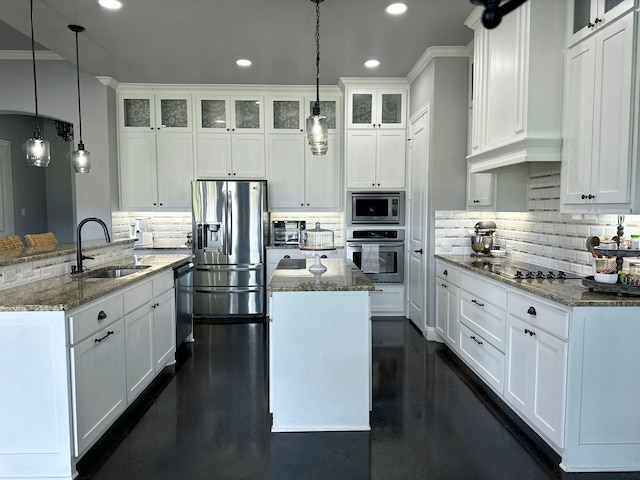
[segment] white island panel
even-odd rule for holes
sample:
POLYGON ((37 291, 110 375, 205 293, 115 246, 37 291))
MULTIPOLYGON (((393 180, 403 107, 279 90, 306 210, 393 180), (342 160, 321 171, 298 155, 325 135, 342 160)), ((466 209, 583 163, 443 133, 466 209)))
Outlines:
POLYGON ((370 300, 368 291, 303 291, 299 292, 272 292, 272 318, 270 324, 271 361, 270 365, 271 407, 273 414, 272 432, 318 431, 357 431, 370 430, 369 420, 371 381, 371 339, 370 300))

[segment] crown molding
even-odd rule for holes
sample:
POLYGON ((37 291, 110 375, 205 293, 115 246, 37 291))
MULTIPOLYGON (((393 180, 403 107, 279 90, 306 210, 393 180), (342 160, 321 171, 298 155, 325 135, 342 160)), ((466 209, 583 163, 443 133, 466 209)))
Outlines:
POLYGON ((439 57, 470 57, 469 46, 443 46, 439 47, 437 46, 428 48, 418 60, 407 76, 408 83, 412 83, 433 59, 439 57))
MULTIPOLYGON (((0 60, 32 60, 32 52, 29 50, 0 50, 0 60)), ((36 60, 65 60, 64 58, 53 52, 46 50, 48 51, 35 51, 35 56, 36 60)))
POLYGON ((113 78, 108 76, 96 76, 95 78, 101 83, 106 86, 110 87, 115 90, 119 87, 119 82, 113 78))

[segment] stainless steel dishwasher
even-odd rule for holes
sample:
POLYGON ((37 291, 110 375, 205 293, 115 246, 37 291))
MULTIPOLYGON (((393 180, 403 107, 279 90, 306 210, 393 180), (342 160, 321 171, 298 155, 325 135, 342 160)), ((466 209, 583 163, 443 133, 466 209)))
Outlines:
POLYGON ((179 266, 174 269, 175 289, 176 323, 176 348, 181 345, 184 341, 193 342, 193 272, 194 264, 190 262, 179 266))

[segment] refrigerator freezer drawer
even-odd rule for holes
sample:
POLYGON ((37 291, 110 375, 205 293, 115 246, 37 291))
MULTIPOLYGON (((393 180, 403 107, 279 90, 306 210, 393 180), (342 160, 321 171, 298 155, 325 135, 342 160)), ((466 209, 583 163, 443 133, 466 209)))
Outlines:
POLYGON ((265 292, 263 286, 247 287, 198 287, 196 286, 194 290, 194 306, 193 304, 194 315, 203 316, 223 316, 238 315, 243 316, 264 314, 264 302, 265 292))
POLYGON ((218 287, 239 286, 260 286, 264 285, 264 269, 262 264, 255 265, 231 265, 227 266, 205 265, 195 265, 194 284, 196 287, 201 286, 214 286, 218 287))

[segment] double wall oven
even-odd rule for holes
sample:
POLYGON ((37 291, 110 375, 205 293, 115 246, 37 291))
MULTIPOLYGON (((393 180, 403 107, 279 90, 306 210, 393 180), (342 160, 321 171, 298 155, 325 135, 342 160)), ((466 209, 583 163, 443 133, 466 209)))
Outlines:
POLYGON ((405 231, 403 227, 404 223, 404 192, 375 192, 348 192, 346 219, 347 223, 347 231, 346 254, 348 259, 352 261, 373 283, 387 283, 404 284, 404 251, 405 231))

